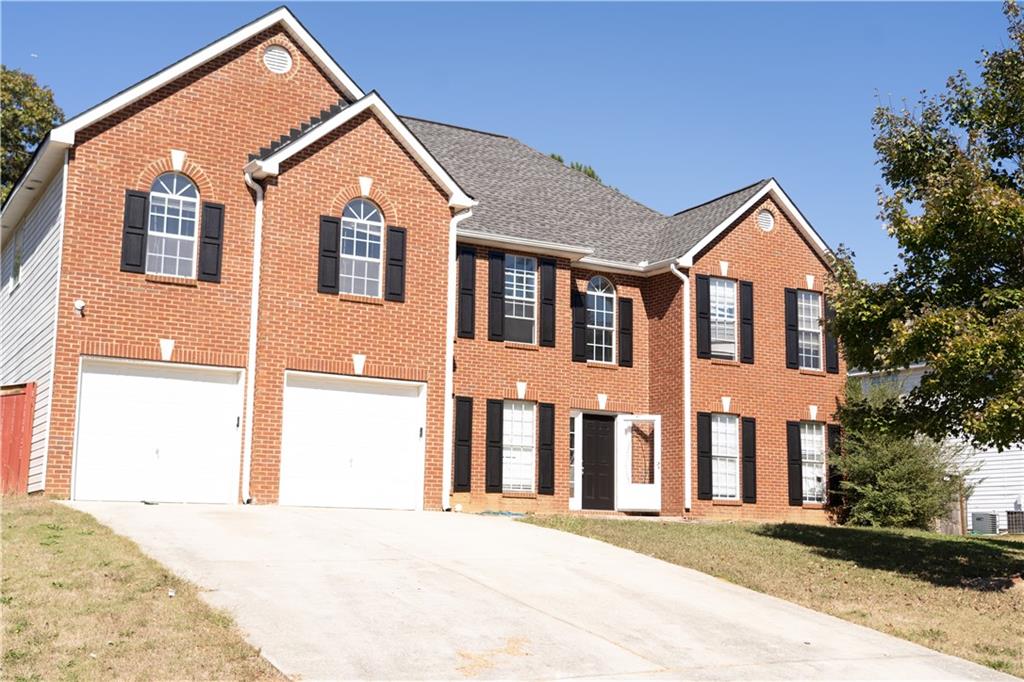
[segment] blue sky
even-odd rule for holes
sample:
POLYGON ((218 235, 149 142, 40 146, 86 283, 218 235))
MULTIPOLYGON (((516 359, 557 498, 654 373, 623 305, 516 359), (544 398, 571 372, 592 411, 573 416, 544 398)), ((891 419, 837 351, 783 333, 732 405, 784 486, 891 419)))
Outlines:
MULTIPOLYGON (((377 89, 397 112, 511 135, 536 148, 592 165, 606 182, 659 211, 671 213, 768 176, 775 176, 827 242, 853 247, 861 275, 877 280, 897 260, 896 249, 877 219, 875 187, 880 181, 872 148, 871 113, 878 100, 915 99, 922 88, 935 93, 958 67, 973 73, 981 48, 998 49, 1005 43, 1005 23, 997 2, 967 3, 766 3, 678 4, 292 3, 290 8, 364 90, 377 89)), ((2 3, 2 62, 31 72, 54 90, 58 102, 70 117, 276 6, 258 3, 6 3, 2 3)))

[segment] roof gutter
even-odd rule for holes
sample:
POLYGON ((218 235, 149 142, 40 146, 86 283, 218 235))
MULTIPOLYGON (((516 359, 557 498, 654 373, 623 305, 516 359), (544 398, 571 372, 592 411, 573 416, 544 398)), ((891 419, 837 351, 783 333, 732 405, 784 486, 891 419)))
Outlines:
POLYGON ((470 230, 458 229, 456 233, 458 241, 465 243, 486 246, 494 246, 502 248, 512 248, 519 251, 564 257, 572 261, 577 261, 593 253, 593 249, 588 247, 580 247, 540 240, 500 235, 470 230))
POLYGON ((682 325, 683 329, 683 385, 684 445, 684 508, 688 513, 692 507, 692 419, 691 412, 692 394, 691 361, 690 306, 690 282, 688 274, 681 272, 677 267, 676 263, 670 263, 669 270, 682 281, 683 297, 682 325))

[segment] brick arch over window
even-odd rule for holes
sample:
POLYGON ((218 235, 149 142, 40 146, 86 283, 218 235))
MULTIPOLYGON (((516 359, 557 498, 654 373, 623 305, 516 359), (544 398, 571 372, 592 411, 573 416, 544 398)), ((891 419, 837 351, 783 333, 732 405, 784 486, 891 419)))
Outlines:
POLYGON ((357 181, 342 187, 332 200, 331 207, 331 215, 340 216, 346 205, 354 199, 364 198, 373 202, 380 208, 386 225, 400 223, 397 206, 387 193, 379 187, 377 182, 374 182, 370 193, 364 197, 357 181))
POLYGON ((163 157, 151 162, 144 167, 135 180, 135 187, 148 189, 161 174, 172 172, 178 172, 188 177, 196 186, 201 198, 207 201, 214 196, 212 182, 204 169, 187 157, 181 170, 177 171, 173 168, 169 153, 163 157))

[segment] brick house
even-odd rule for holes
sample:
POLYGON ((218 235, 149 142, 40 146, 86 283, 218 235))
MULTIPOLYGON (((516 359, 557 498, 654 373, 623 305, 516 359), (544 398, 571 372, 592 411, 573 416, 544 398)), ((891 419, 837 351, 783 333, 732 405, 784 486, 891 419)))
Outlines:
POLYGON ((774 179, 763 180, 672 216, 664 216, 508 137, 396 115, 378 93, 362 91, 285 7, 279 8, 53 129, 3 207, 0 372, 6 414, 25 417, 4 420, 5 471, 20 472, 28 489, 66 498, 436 509, 547 511, 600 510, 740 518, 823 520, 828 450, 839 431, 830 424, 846 372, 834 341, 822 330, 829 249, 774 179))

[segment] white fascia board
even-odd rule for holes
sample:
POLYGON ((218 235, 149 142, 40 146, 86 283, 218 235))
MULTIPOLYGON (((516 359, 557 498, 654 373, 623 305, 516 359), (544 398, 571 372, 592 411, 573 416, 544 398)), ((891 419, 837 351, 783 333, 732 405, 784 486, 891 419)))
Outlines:
POLYGON ((821 258, 828 262, 831 251, 773 178, 764 187, 749 199, 732 214, 724 220, 676 261, 678 266, 688 268, 693 266, 695 258, 712 242, 723 232, 734 224, 737 220, 765 197, 770 194, 800 231, 810 242, 821 258))
POLYGON ((255 175, 260 178, 279 174, 281 164, 289 158, 321 139, 365 111, 372 110, 384 125, 423 166, 431 177, 445 190, 449 197, 449 205, 452 209, 461 210, 474 206, 478 203, 467 195, 454 180, 386 104, 376 92, 371 92, 326 122, 319 125, 294 142, 286 145, 265 159, 255 161, 257 170, 255 175))
POLYGON ((648 276, 669 272, 669 264, 676 262, 674 258, 652 263, 632 263, 608 260, 588 256, 580 259, 579 263, 589 269, 597 271, 648 276))
POLYGON ((14 233, 16 228, 63 166, 66 146, 46 137, 31 164, 18 183, 12 190, 0 216, 0 249, 14 233))
POLYGON ((485 246, 492 246, 526 252, 567 258, 571 261, 577 261, 593 253, 592 248, 575 246, 525 238, 500 235, 464 229, 459 228, 456 233, 457 241, 463 243, 485 246))
POLYGON ((55 128, 51 133, 51 140, 68 145, 74 144, 76 132, 129 105, 161 87, 182 76, 280 22, 291 36, 330 77, 333 82, 351 99, 357 99, 363 96, 362 92, 308 32, 286 7, 281 7, 226 36, 93 108, 55 128))

